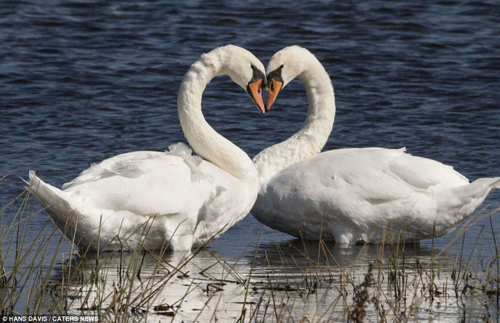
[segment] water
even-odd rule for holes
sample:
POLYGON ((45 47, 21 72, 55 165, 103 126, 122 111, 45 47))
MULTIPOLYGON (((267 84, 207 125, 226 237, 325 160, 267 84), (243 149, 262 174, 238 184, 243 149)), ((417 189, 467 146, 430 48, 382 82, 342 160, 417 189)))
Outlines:
MULTIPOLYGON (((283 1, 278 4, 258 1, 173 1, 169 2, 45 1, 6 1, 0 7, 0 175, 0 201, 4 206, 21 193, 29 170, 34 169, 46 181, 59 187, 91 164, 121 153, 138 150, 165 150, 169 144, 184 140, 176 114, 176 96, 183 74, 201 54, 221 45, 231 43, 247 48, 266 64, 273 53, 286 46, 296 44, 306 47, 320 59, 331 77, 336 92, 337 114, 333 131, 325 149, 378 146, 395 148, 405 146, 410 154, 432 158, 453 166, 470 179, 500 175, 500 72, 500 5, 495 1, 394 2, 390 1, 337 2, 323 1, 313 2, 283 1)), ((305 117, 307 101, 302 85, 296 80, 286 88, 269 114, 261 117, 246 95, 227 78, 218 78, 209 85, 204 95, 204 114, 215 129, 253 156, 266 147, 285 139, 298 130, 305 117)), ((261 225, 249 215, 211 245, 222 259, 237 258, 256 241, 261 225)), ((493 229, 487 217, 465 231, 465 254, 490 255, 494 250, 492 229, 500 233, 500 219, 493 217, 493 229), (479 235, 479 245, 474 250, 474 242, 479 235)), ((291 238, 283 234, 265 231, 264 243, 286 243, 291 238)), ((423 241, 421 247, 445 247, 456 235, 452 233, 434 241, 423 241)), ((37 233, 50 218, 42 212, 30 221, 30 230, 37 233)), ((494 191, 484 204, 490 210, 500 206, 500 194, 494 191)), ((459 253, 463 245, 457 242, 450 251, 459 253)), ((2 218, 3 226, 10 218, 2 218)))

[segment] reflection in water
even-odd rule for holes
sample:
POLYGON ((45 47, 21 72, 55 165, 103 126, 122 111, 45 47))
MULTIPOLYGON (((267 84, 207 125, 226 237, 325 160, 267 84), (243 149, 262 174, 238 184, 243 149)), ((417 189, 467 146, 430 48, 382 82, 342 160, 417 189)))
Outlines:
POLYGON ((340 246, 332 244, 294 240, 286 242, 261 245, 256 252, 244 254, 239 260, 222 259, 208 247, 189 254, 167 253, 163 255, 144 252, 87 254, 84 258, 75 256, 61 265, 45 298, 45 309, 72 314, 102 314, 102 319, 139 321, 208 322, 234 322, 241 318, 246 322, 293 321, 319 322, 352 321, 368 318, 373 321, 404 321, 414 318, 444 322, 454 322, 469 315, 463 305, 475 303, 478 309, 474 315, 483 315, 484 298, 467 298, 465 286, 473 284, 463 280, 466 272, 458 257, 427 248, 416 245, 394 246, 340 246))
POLYGON ((445 321, 455 322, 459 313, 457 302, 448 297, 453 291, 448 286, 453 284, 451 277, 455 266, 455 257, 446 254, 436 259, 435 251, 415 245, 393 246, 374 245, 358 246, 346 246, 324 243, 304 242, 297 240, 287 244, 264 246, 259 256, 254 279, 267 277, 267 282, 277 284, 273 289, 297 291, 294 302, 288 300, 288 304, 293 304, 294 315, 311 318, 317 321, 347 321, 349 317, 355 322, 353 315, 360 319, 365 316, 377 321, 377 318, 385 318, 389 321, 400 319, 404 320, 407 315, 417 315, 421 318, 436 319, 438 316, 440 322, 445 321))

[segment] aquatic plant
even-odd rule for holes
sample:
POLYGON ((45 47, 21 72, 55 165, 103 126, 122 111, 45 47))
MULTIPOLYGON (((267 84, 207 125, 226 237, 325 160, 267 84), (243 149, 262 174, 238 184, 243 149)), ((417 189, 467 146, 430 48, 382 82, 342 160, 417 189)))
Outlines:
POLYGON ((39 222, 33 225, 34 218, 41 214, 29 193, 25 192, 1 209, 0 244, 0 314, 95 315, 102 321, 114 322, 145 321, 270 322, 404 322, 420 319, 438 322, 446 321, 455 322, 491 321, 500 314, 500 257, 491 218, 499 213, 498 209, 488 213, 480 214, 459 231, 445 248, 426 248, 419 245, 369 245, 342 247, 322 241, 308 242, 299 240, 263 242, 263 235, 273 236, 273 232, 263 227, 253 241, 249 242, 247 251, 237 259, 221 258, 208 244, 183 255, 164 250, 152 252, 139 245, 133 252, 120 251, 99 253, 76 250, 71 242, 48 222, 40 228, 39 222), (476 248, 465 248, 467 227, 489 216, 490 228, 484 227, 474 242, 478 247, 484 234, 494 241, 494 251, 490 257, 464 252, 476 248), (462 244, 460 254, 449 253, 450 246, 462 244))

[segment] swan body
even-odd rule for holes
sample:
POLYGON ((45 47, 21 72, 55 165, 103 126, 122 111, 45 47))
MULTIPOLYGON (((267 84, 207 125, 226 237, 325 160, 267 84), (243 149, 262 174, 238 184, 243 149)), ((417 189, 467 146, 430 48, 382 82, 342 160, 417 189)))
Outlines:
POLYGON ((500 188, 500 178, 482 178, 471 183, 451 167, 436 161, 407 154, 404 149, 365 148, 332 150, 318 154, 329 136, 327 125, 333 126, 335 110, 334 95, 328 76, 317 59, 308 51, 295 45, 284 49, 274 55, 268 66, 268 83, 270 92, 266 109, 273 104, 279 91, 297 76, 304 82, 308 96, 309 110, 307 120, 299 132, 284 142, 268 148, 253 158, 259 173, 260 192, 251 212, 258 220, 274 229, 308 240, 329 240, 341 243, 377 243, 414 242, 443 235, 451 231, 480 205, 493 188, 500 188), (298 153, 293 155, 294 147, 298 153))
POLYGON ((245 152, 217 133, 205 120, 201 111, 201 97, 205 87, 214 76, 228 75, 248 92, 260 109, 264 112, 260 87, 265 83, 264 66, 251 53, 239 47, 226 45, 203 55, 198 62, 194 63, 184 77, 178 95, 178 113, 183 131, 192 148, 200 155, 193 156, 190 148, 181 143, 171 145, 168 152, 141 151, 122 154, 105 160, 84 171, 60 190, 44 182, 30 170, 30 190, 51 216, 58 227, 80 247, 95 250, 133 250, 139 245, 145 248, 155 250, 166 246, 174 250, 190 250, 193 244, 201 244, 221 234, 248 214, 256 198, 258 189, 257 180, 258 174, 252 161, 245 152))

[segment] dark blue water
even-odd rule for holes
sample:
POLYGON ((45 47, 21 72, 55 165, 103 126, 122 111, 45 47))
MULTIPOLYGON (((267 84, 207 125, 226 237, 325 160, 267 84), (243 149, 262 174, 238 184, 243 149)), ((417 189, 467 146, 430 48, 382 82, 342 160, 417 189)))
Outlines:
MULTIPOLYGON (((32 168, 46 181, 59 187, 91 164, 121 153, 138 150, 165 150, 170 143, 185 141, 176 114, 176 95, 183 75, 201 54, 221 45, 231 43, 247 48, 266 64, 273 53, 288 45, 298 44, 315 53, 330 75, 336 92, 337 114, 334 129, 325 149, 376 146, 395 148, 405 146, 411 154, 432 158, 451 165, 470 179, 500 175, 500 4, 496 1, 366 1, 362 2, 244 1, 98 1, 25 1, 2 2, 0 9, 0 176, 0 201, 3 206, 24 191, 23 179, 32 168)), ((299 128, 305 118, 307 101, 302 85, 297 80, 284 90, 270 113, 262 117, 246 95, 227 78, 218 78, 209 85, 204 95, 204 112, 214 128, 240 146, 252 157, 264 148, 287 138, 299 128)), ((212 245, 222 254, 238 254, 262 227, 250 215, 212 245)), ((492 236, 488 218, 484 219, 465 232, 474 240, 483 229, 485 249, 491 249, 492 236)), ((29 223, 35 233, 50 219, 47 214, 41 213, 29 223)), ((484 203, 490 210, 500 206, 500 193, 492 193, 484 203)), ((444 247, 453 237, 453 233, 433 242, 444 247)), ((500 232, 500 217, 493 217, 494 229, 500 232)), ((2 224, 8 223, 11 212, 3 212, 2 224)), ((278 240, 289 239, 278 234, 278 240)))

